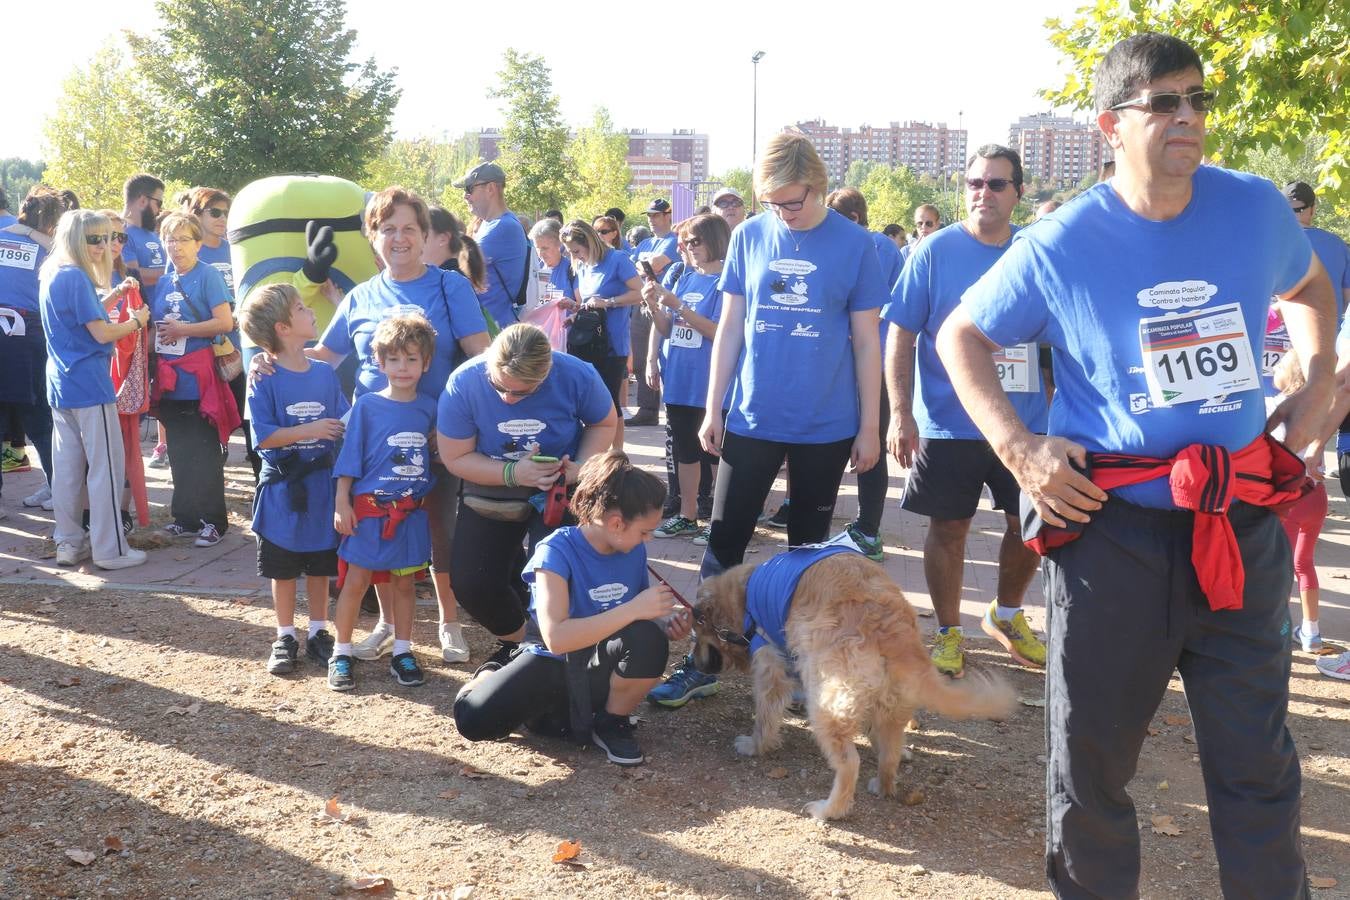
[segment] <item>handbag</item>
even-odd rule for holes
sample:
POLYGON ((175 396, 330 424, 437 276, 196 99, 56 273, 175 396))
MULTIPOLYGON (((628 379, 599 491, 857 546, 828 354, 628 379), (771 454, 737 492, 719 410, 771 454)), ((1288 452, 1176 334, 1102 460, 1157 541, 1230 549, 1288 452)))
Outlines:
MULTIPOLYGON (((147 331, 141 329, 119 340, 112 359, 112 377, 116 387, 115 404, 119 415, 139 415, 149 409, 147 331)), ((132 319, 132 311, 144 305, 138 289, 134 288, 127 292, 126 299, 119 313, 118 322, 124 322, 132 319)))
MULTIPOLYGON (((219 334, 212 339, 212 346, 217 374, 227 384, 242 375, 243 371, 242 355, 226 334, 219 334)), ((192 299, 183 287, 176 272, 172 277, 174 286, 190 304, 192 299)), ((208 308, 205 317, 199 321, 207 321, 212 317, 208 308)))

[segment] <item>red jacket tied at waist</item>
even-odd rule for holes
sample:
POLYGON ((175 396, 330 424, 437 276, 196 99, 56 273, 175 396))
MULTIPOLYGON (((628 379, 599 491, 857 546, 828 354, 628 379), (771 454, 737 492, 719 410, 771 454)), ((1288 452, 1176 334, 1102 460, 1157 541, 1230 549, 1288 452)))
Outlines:
POLYGON ((156 380, 152 396, 152 406, 157 406, 164 392, 173 390, 176 386, 180 369, 196 378, 199 390, 199 406, 201 415, 215 426, 222 445, 228 444, 230 434, 242 424, 236 403, 227 383, 220 378, 216 370, 214 350, 209 346, 178 357, 157 355, 156 380))
MULTIPOLYGON (((1234 532, 1226 512, 1234 499, 1258 506, 1276 506, 1297 501, 1308 489, 1305 465, 1296 455, 1265 433, 1234 454, 1220 446, 1195 444, 1186 447, 1171 459, 1102 453, 1090 454, 1090 479, 1105 491, 1167 476, 1176 506, 1194 512, 1192 561, 1199 582, 1212 610, 1241 609, 1245 575, 1234 532)), ((1026 544, 1042 555, 1079 537, 1079 532, 1045 527, 1026 544)))
POLYGON ((413 512, 424 505, 424 498, 414 499, 410 497, 405 497, 392 501, 380 501, 371 493, 356 495, 353 502, 353 511, 357 521, 372 518, 386 518, 380 536, 384 540, 392 540, 395 536, 398 526, 413 512))

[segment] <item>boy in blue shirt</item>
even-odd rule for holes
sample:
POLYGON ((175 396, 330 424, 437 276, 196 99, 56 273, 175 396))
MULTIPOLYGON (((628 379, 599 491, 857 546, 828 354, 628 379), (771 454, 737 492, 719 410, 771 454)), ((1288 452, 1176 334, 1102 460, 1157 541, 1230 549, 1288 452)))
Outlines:
POLYGON ((395 638, 390 671, 401 686, 419 686, 425 678, 411 650, 415 575, 427 566, 431 553, 429 522, 422 502, 432 488, 431 457, 435 446, 430 437, 436 421, 436 401, 417 392, 418 383, 431 364, 435 340, 435 330, 422 315, 403 315, 386 318, 376 329, 371 348, 388 383, 382 390, 362 394, 351 409, 345 440, 334 469, 337 480, 334 523, 342 538, 338 551, 342 587, 334 614, 338 637, 329 665, 328 687, 339 692, 354 689, 352 634, 363 595, 371 583, 389 582, 395 638))
POLYGON ((333 369, 324 362, 307 358, 303 348, 317 337, 315 315, 291 284, 271 284, 252 291, 240 310, 240 326, 253 342, 274 356, 275 374, 250 386, 246 402, 255 444, 263 460, 254 506, 253 527, 258 543, 258 575, 270 579, 278 632, 266 667, 273 675, 293 672, 299 647, 294 625, 298 577, 305 575, 309 616, 306 656, 326 665, 333 651, 333 638, 325 628, 329 578, 337 575, 337 535, 333 528, 334 494, 333 468, 336 443, 345 430, 342 419, 350 408, 333 369))

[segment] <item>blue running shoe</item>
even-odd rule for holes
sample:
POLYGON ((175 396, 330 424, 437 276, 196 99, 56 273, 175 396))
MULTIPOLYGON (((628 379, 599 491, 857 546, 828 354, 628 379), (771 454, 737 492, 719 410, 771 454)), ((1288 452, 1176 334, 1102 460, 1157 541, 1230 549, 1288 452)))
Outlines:
POLYGON ((663 683, 650 691, 647 698, 650 702, 672 709, 681 707, 694 698, 712 696, 720 690, 720 684, 716 676, 703 673, 696 669, 691 656, 686 656, 682 662, 663 683))
POLYGON ((333 655, 329 660, 327 682, 330 689, 336 691, 351 691, 355 686, 353 674, 353 661, 351 656, 343 655, 333 655))
POLYGON ((402 686, 421 686, 424 682, 424 673, 411 651, 394 655, 391 659, 390 670, 397 683, 402 686))

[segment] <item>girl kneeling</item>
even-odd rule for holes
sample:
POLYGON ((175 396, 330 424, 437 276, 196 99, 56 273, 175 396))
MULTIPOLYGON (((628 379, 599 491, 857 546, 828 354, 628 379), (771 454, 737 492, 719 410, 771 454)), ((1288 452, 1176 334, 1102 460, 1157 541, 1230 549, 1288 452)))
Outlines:
POLYGON ((685 638, 693 623, 666 586, 649 587, 644 543, 659 524, 666 490, 657 478, 634 467, 624 453, 613 451, 587 461, 581 468, 571 511, 583 525, 558 529, 539 543, 522 576, 532 588, 527 639, 504 668, 488 662, 460 692, 453 707, 457 728, 464 737, 473 741, 502 739, 523 724, 533 731, 595 742, 616 765, 637 765, 645 761, 628 718, 664 672, 670 641, 685 638))

